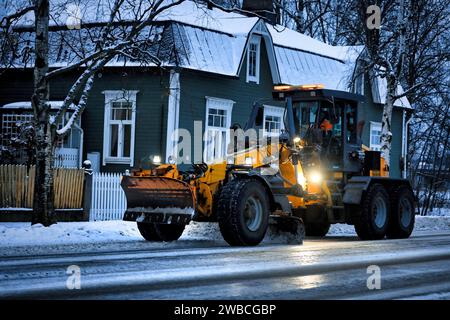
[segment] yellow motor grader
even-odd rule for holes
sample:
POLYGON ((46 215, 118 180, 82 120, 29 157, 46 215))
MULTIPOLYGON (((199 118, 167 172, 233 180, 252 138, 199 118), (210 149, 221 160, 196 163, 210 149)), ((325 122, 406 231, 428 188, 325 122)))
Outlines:
MULTIPOLYGON (((347 92, 324 89, 322 85, 294 86, 274 86, 273 99, 284 103, 285 109, 283 120, 285 128, 277 139, 267 138, 266 143, 252 143, 245 138, 243 150, 232 149, 227 159, 212 164, 200 163, 178 165, 174 163, 156 164, 149 170, 134 170, 130 176, 123 176, 121 184, 127 199, 127 209, 124 215, 125 221, 136 221, 142 236, 148 241, 173 241, 178 239, 191 221, 218 222, 223 238, 232 246, 251 246, 259 244, 265 236, 270 220, 283 231, 301 232, 299 226, 305 226, 307 236, 325 236, 333 223, 345 223, 353 225, 359 237, 364 240, 409 237, 414 227, 415 199, 408 180, 389 178, 389 169, 380 153, 363 146, 361 138, 365 120, 358 118, 358 105, 365 97, 347 92)), ((256 102, 243 131, 262 126, 263 106, 256 102)))

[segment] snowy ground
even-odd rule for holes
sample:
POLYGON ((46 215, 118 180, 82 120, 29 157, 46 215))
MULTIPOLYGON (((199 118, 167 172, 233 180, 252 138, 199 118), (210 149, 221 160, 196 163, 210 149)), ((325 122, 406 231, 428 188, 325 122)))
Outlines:
MULTIPOLYGON (((102 243, 122 241, 141 241, 143 240, 138 231, 135 223, 119 221, 109 221, 105 222, 83 222, 59 223, 48 228, 44 228, 41 224, 32 226, 28 223, 0 223, 0 247, 45 245, 50 244, 56 245, 65 244, 90 243, 102 243)), ((181 240, 202 240, 223 241, 219 230, 217 224, 213 223, 191 223, 186 229, 181 240)), ((426 231, 435 231, 450 230, 450 215, 445 216, 431 216, 423 217, 417 216, 416 221, 415 232, 426 231)), ((356 236, 353 226, 343 224, 332 225, 328 236, 356 236)), ((279 237, 271 231, 263 242, 268 243, 285 243, 290 241, 286 236, 279 237)))

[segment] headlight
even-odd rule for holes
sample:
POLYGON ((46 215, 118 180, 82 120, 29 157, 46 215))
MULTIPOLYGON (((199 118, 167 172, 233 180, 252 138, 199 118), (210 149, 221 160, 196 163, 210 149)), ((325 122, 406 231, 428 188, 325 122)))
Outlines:
POLYGON ((302 186, 302 187, 305 191, 306 187, 306 180, 304 175, 302 174, 304 173, 299 172, 297 175, 297 183, 302 186))
POLYGON ((294 137, 293 142, 297 144, 301 142, 301 138, 297 136, 298 137, 294 137))
POLYGON ((323 178, 322 174, 321 173, 317 171, 313 171, 309 176, 309 179, 308 179, 311 183, 318 184, 322 182, 323 178))
POLYGON ((161 163, 161 157, 159 155, 155 155, 152 160, 153 164, 158 165, 162 164, 161 163))
POLYGON ((245 165, 253 165, 254 161, 252 157, 246 157, 245 160, 245 165))

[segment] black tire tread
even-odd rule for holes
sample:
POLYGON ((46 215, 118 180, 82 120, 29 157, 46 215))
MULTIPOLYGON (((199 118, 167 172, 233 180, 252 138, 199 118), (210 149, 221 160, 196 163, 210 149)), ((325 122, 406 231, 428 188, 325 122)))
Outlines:
POLYGON ((174 241, 178 240, 181 236, 185 228, 185 225, 166 224, 144 223, 139 223, 138 221, 137 225, 140 232, 144 239, 148 241, 163 242, 167 242, 174 241))
MULTIPOLYGON (((389 202, 389 196, 384 187, 380 184, 373 184, 367 191, 356 214, 354 215, 352 219, 354 223, 355 230, 357 234, 361 240, 379 240, 384 238, 386 234, 378 234, 374 231, 372 227, 371 214, 371 206, 374 194, 378 192, 384 193, 389 202)), ((389 210, 389 203, 387 203, 387 210, 389 210)), ((387 214, 387 218, 389 221, 389 211, 387 214)))
POLYGON ((243 190, 249 182, 254 182, 260 184, 261 188, 265 188, 260 182, 254 179, 236 179, 227 183, 221 190, 217 206, 217 217, 221 233, 225 241, 232 246, 253 246, 259 244, 259 242, 250 242, 244 238, 239 229, 239 220, 240 214, 239 210, 240 196, 243 190))
POLYGON ((394 190, 391 196, 390 202, 391 210, 391 217, 389 226, 387 232, 387 238, 392 239, 403 239, 408 238, 411 234, 413 230, 415 221, 415 211, 414 196, 411 190, 407 187, 403 185, 404 186, 400 186, 394 190), (402 193, 408 193, 412 200, 412 206, 413 210, 412 215, 412 228, 409 230, 404 230, 400 225, 399 217, 397 217, 398 211, 399 200, 402 193))

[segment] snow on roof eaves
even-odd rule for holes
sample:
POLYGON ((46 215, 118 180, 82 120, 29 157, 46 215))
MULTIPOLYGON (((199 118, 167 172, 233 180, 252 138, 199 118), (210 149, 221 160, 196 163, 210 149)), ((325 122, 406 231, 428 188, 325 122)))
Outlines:
POLYGON ((266 23, 268 29, 275 45, 283 46, 288 48, 300 50, 342 61, 353 60, 357 57, 362 50, 363 46, 332 46, 295 31, 279 25, 274 26, 266 23))
MULTIPOLYGON (((31 110, 32 108, 31 101, 21 101, 19 102, 9 103, 2 106, 2 109, 16 109, 14 110, 20 109, 31 110)), ((48 102, 50 105, 51 109, 56 110, 60 109, 63 105, 64 101, 50 101, 48 102)), ((70 108, 74 108, 72 105, 70 108)))
MULTIPOLYGON (((374 103, 384 104, 386 103, 387 87, 387 82, 386 78, 381 78, 379 75, 371 79, 371 87, 373 99, 374 103)), ((404 96, 394 102, 394 106, 396 107, 408 109, 413 109, 409 101, 406 96, 404 96)), ((404 91, 401 85, 398 85, 396 94, 403 94, 404 91)))
POLYGON ((281 80, 285 84, 295 85, 314 84, 322 84, 326 87, 324 88, 348 91, 348 80, 345 73, 346 68, 345 64, 337 60, 302 51, 278 46, 275 46, 275 50, 279 67, 281 80))

